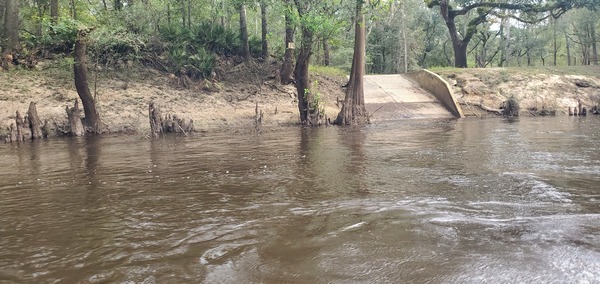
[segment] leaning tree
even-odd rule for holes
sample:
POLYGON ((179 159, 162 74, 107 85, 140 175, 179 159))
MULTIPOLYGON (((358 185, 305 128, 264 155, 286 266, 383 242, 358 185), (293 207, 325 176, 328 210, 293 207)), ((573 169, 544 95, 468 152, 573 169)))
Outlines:
POLYGON ((83 105, 85 116, 84 122, 89 132, 96 134, 101 133, 101 123, 99 114, 96 107, 96 102, 89 89, 87 77, 87 57, 86 53, 87 45, 87 36, 91 29, 80 29, 77 33, 74 50, 74 62, 73 66, 75 86, 83 105))
POLYGON ((507 18, 511 18, 518 21, 528 23, 534 23, 543 21, 549 18, 558 18, 570 9, 582 7, 595 7, 599 5, 597 0, 560 0, 540 1, 536 0, 510 1, 470 0, 465 1, 453 0, 424 0, 429 8, 438 7, 442 17, 445 21, 453 45, 455 61, 455 67, 463 68, 467 68, 467 47, 472 38, 477 32, 479 26, 488 21, 489 17, 507 18), (456 18, 461 16, 469 17, 466 28, 462 31, 457 27, 456 18))

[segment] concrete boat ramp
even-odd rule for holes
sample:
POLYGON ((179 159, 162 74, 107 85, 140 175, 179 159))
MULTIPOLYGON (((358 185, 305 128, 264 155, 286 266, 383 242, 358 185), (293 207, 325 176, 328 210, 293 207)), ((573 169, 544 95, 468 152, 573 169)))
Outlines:
POLYGON ((439 119, 461 117, 458 115, 454 114, 435 96, 416 82, 411 79, 406 75, 395 74, 393 75, 368 75, 364 77, 364 86, 365 102, 367 111, 371 116, 371 121, 395 120, 404 119, 439 119))

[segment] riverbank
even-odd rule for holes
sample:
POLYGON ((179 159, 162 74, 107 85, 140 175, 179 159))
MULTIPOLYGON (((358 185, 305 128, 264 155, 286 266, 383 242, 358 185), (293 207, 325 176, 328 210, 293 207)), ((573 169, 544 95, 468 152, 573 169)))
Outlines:
POLYGON ((453 68, 437 69, 432 70, 440 75, 449 82, 466 116, 480 116, 495 115, 493 110, 499 110, 504 102, 513 96, 520 105, 520 115, 525 116, 554 115, 568 115, 568 108, 578 106, 579 100, 589 111, 592 107, 600 104, 600 66, 564 66, 562 67, 539 67, 479 68, 457 69, 453 68))
MULTIPOLYGON (((101 69, 91 70, 88 76, 91 92, 96 95, 100 116, 107 132, 134 132, 149 133, 148 107, 149 101, 154 101, 164 114, 169 113, 194 121, 194 126, 197 131, 225 128, 239 128, 254 127, 256 105, 264 114, 261 124, 266 127, 295 124, 299 121, 295 87, 291 85, 281 85, 276 80, 278 64, 274 62, 266 63, 253 62, 249 64, 222 65, 212 80, 197 81, 183 80, 171 74, 162 73, 142 66, 133 66, 117 69, 101 69)), ((16 111, 26 112, 30 102, 36 102, 40 119, 47 119, 52 127, 57 128, 67 124, 66 106, 72 106, 74 100, 78 98, 74 85, 70 66, 56 62, 48 62, 36 70, 15 69, 8 72, 0 72, 0 126, 3 132, 14 120, 16 111)), ((341 86, 346 83, 346 77, 338 71, 326 68, 318 68, 313 71, 312 81, 314 89, 319 93, 328 117, 335 117, 339 111, 336 101, 345 98, 341 86)))
MULTIPOLYGON (((186 119, 193 119, 196 131, 239 128, 254 129, 256 105, 264 114, 261 124, 266 127, 298 124, 296 92, 295 86, 278 84, 276 76, 278 65, 274 62, 263 63, 253 62, 249 64, 222 64, 212 79, 196 82, 185 80, 141 66, 123 66, 119 68, 96 68, 89 73, 89 81, 91 92, 96 95, 100 115, 107 132, 133 132, 145 134, 149 133, 148 104, 153 100, 164 113, 176 114, 186 119)), ((504 101, 511 97, 516 98, 521 107, 521 115, 537 115, 546 114, 567 115, 568 107, 576 107, 579 101, 589 109, 600 102, 600 66, 578 66, 554 68, 547 67, 464 69, 436 69, 432 70, 449 81, 467 116, 492 116, 497 114, 482 109, 499 109, 504 101)), ((59 128, 67 124, 66 106, 72 106, 74 100, 78 98, 74 86, 70 64, 66 61, 43 62, 34 70, 16 69, 0 72, 0 136, 14 122, 15 111, 26 112, 30 102, 36 102, 40 118, 48 121, 53 128, 59 128)), ((342 100, 344 96, 342 87, 347 81, 345 74, 337 70, 328 68, 314 68, 311 72, 313 85, 325 107, 325 114, 332 119, 339 111, 338 100, 342 100)))

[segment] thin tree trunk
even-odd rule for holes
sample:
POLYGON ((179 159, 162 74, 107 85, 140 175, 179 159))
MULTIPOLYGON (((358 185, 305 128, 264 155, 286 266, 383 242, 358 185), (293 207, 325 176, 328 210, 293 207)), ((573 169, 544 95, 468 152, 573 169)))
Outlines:
POLYGON ((185 0, 180 0, 181 2, 181 6, 179 8, 181 12, 182 20, 182 27, 185 29, 187 27, 186 14, 187 16, 185 0))
POLYGON ((191 0, 188 0, 187 3, 187 25, 188 29, 191 29, 191 0))
POLYGON ((87 80, 87 70, 86 47, 86 38, 88 31, 86 30, 78 30, 77 39, 75 43, 75 61, 73 66, 74 72, 75 85, 83 106, 85 115, 85 123, 90 132, 97 134, 100 133, 100 119, 95 102, 90 92, 87 80))
POLYGON ((294 70, 294 52, 295 48, 294 39, 295 30, 292 15, 291 16, 292 10, 291 12, 292 6, 288 3, 286 3, 285 18, 285 34, 286 32, 285 41, 285 46, 286 48, 284 57, 284 61, 281 67, 280 74, 280 82, 285 85, 290 83, 292 81, 292 77, 294 70))
POLYGON ((408 42, 406 30, 405 19, 405 7, 404 3, 401 7, 401 27, 402 33, 401 31, 403 42, 404 63, 404 73, 408 73, 408 42))
POLYGON ((221 14, 220 18, 221 24, 222 27, 225 28, 225 17, 223 13, 225 13, 225 5, 223 0, 220 3, 221 10, 220 14, 221 14))
POLYGON ((77 18, 76 6, 76 2, 75 0, 71 0, 71 14, 73 19, 76 20, 77 18))
POLYGON ((324 66, 329 66, 330 64, 330 49, 329 42, 328 40, 324 38, 322 41, 323 49, 323 60, 324 66))
POLYGON ((572 64, 571 56, 570 41, 568 35, 568 34, 565 30, 565 39, 566 43, 567 59, 568 66, 571 66, 572 64))
POLYGON ((302 41, 300 51, 297 62, 295 67, 294 74, 296 81, 296 86, 298 97, 298 105, 300 116, 300 122, 305 125, 317 125, 317 121, 313 121, 311 104, 313 96, 310 85, 309 74, 308 70, 312 49, 313 34, 309 27, 302 27, 302 41))
POLYGON ((596 32, 596 28, 594 24, 593 24, 591 25, 590 26, 590 37, 592 46, 591 63, 591 64, 596 65, 598 65, 598 56, 597 43, 596 32))
POLYGON ((248 34, 247 23, 246 10, 245 5, 241 4, 239 8, 240 24, 240 36, 242 41, 243 49, 243 56, 246 62, 250 60, 249 37, 248 34))
POLYGON ((364 97, 364 76, 365 70, 366 44, 365 17, 363 11, 363 0, 357 0, 356 7, 356 16, 357 20, 355 26, 355 37, 354 52, 352 68, 344 102, 340 112, 334 123, 340 125, 360 125, 369 123, 369 118, 365 108, 364 97))
POLYGON ((552 19, 553 31, 553 65, 556 66, 557 66, 558 49, 557 36, 557 31, 556 22, 557 20, 553 18, 550 19, 552 19))
MULTIPOLYGON (((302 41, 300 50, 294 72, 298 97, 298 105, 300 116, 300 121, 303 125, 312 126, 316 126, 321 124, 321 117, 319 107, 314 100, 314 92, 311 88, 309 76, 309 65, 312 52, 312 47, 314 38, 314 34, 312 28, 302 24, 301 28, 302 32, 302 41)), ((306 3, 301 0, 294 0, 299 14, 301 18, 306 16, 306 3)))
POLYGON ((167 4, 167 23, 170 27, 171 23, 171 13, 170 4, 167 4))
MULTIPOLYGON (((52 23, 56 24, 58 20, 59 16, 59 1, 57 0, 51 0, 50 5, 50 14, 52 23)), ((104 6, 106 10, 106 5, 105 0, 103 0, 104 6)))
POLYGON ((505 51, 506 55, 505 58, 506 62, 506 66, 509 66, 510 64, 511 58, 512 60, 511 55, 512 51, 511 50, 511 40, 510 42, 511 34, 511 21, 507 20, 505 30, 506 28, 506 36, 505 51))
POLYGON ((262 44, 262 58, 267 59, 269 55, 268 45, 267 34, 268 36, 267 9, 267 5, 265 1, 266 0, 261 0, 260 6, 261 10, 261 28, 262 34, 261 32, 262 44))
POLYGON ((3 52, 4 55, 11 54, 15 50, 19 49, 19 4, 20 0, 5 0, 5 8, 4 23, 3 36, 2 40, 4 49, 3 52))
POLYGON ((39 21, 38 20, 36 26, 36 30, 35 34, 37 38, 38 37, 41 38, 43 34, 43 28, 41 19, 43 18, 44 14, 45 7, 43 5, 40 1, 34 1, 36 2, 37 14, 39 21))

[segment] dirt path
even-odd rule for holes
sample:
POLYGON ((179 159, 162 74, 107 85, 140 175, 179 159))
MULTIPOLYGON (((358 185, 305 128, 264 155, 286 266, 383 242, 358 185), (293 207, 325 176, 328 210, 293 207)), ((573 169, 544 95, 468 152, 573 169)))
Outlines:
POLYGON ((365 77, 365 100, 367 111, 372 114, 371 120, 375 121, 382 120, 389 120, 411 118, 453 118, 453 116, 435 97, 419 86, 401 75, 370 75, 365 77))

